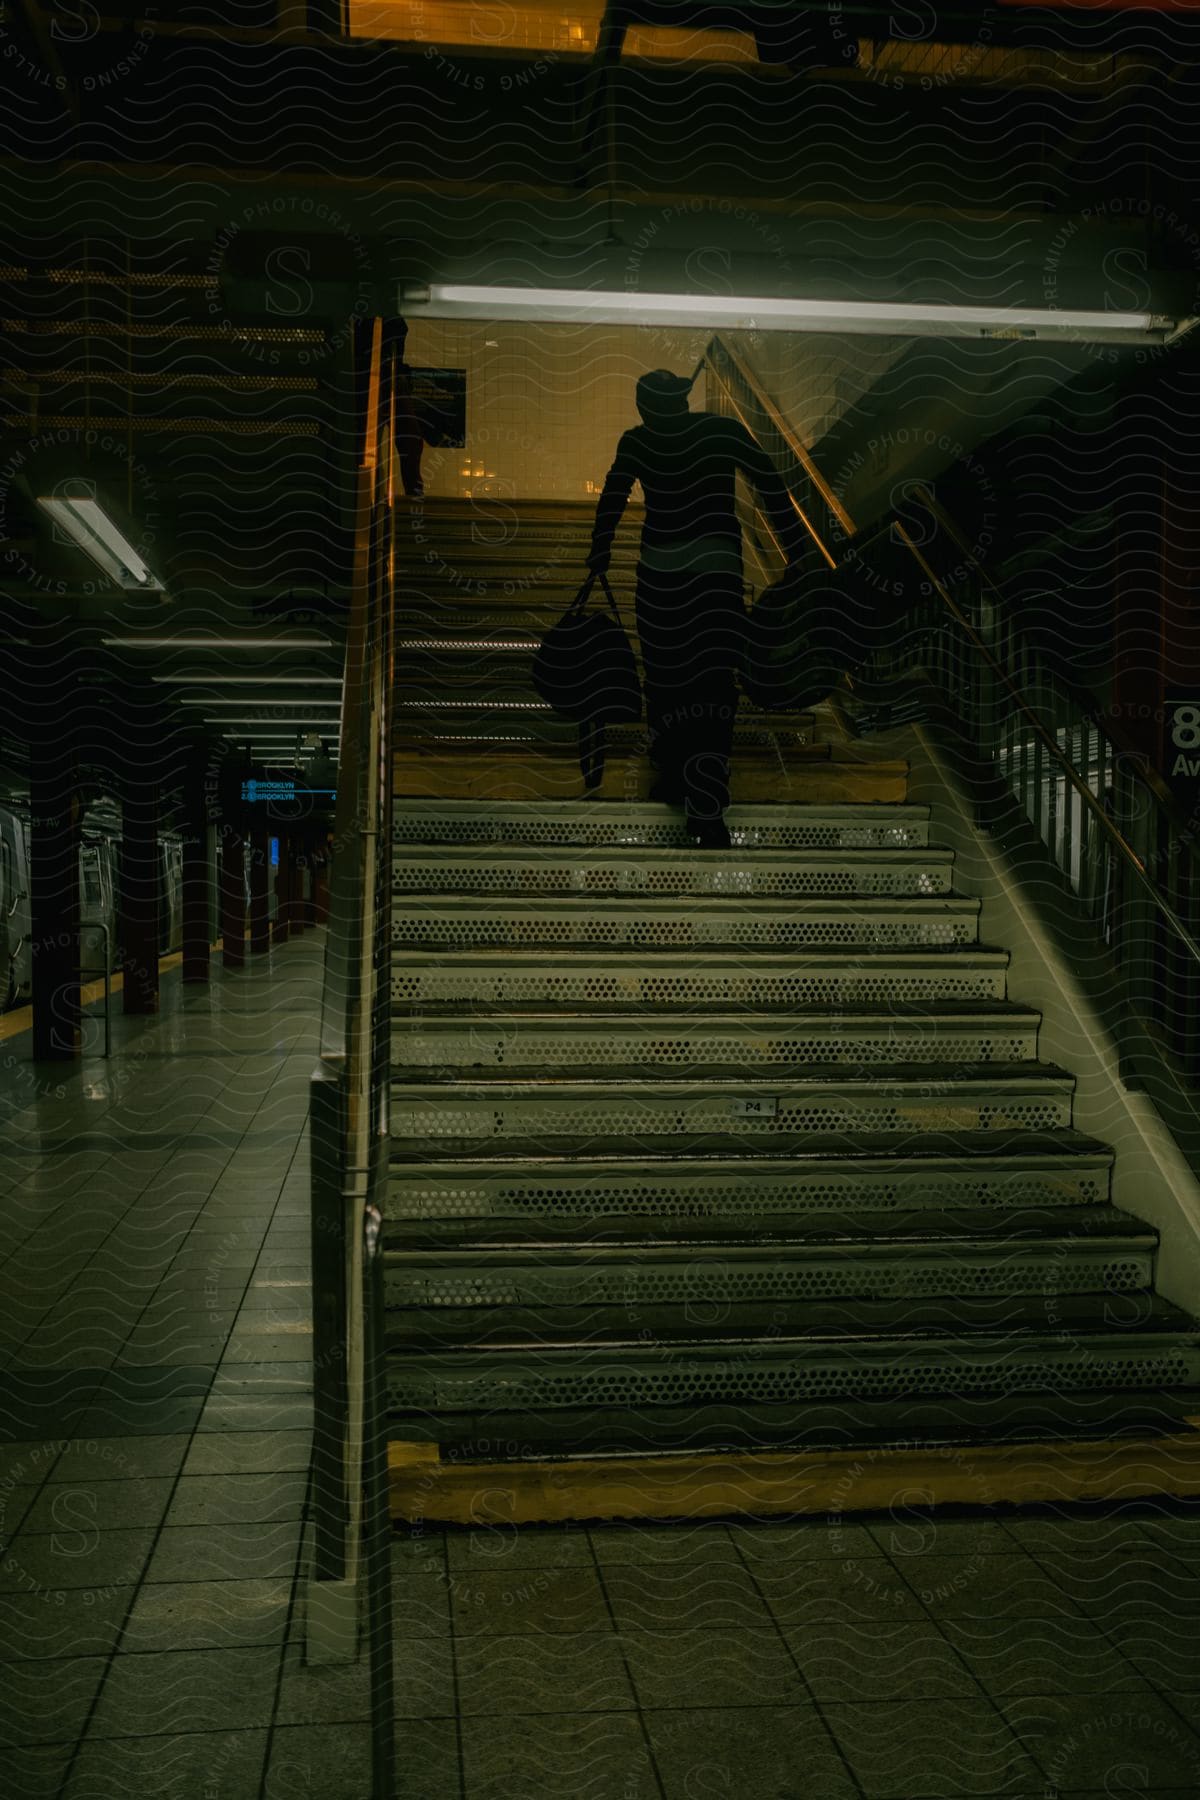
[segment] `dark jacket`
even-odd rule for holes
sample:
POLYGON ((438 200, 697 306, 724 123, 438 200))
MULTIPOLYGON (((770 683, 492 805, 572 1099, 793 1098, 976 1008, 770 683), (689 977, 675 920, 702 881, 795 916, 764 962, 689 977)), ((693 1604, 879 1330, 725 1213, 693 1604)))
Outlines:
POLYGON ((643 424, 623 433, 597 506, 591 554, 607 553, 635 480, 642 484, 646 510, 641 542, 642 552, 704 539, 725 539, 740 552, 741 529, 735 505, 736 475, 739 469, 757 488, 788 561, 800 556, 808 537, 775 467, 750 433, 738 422, 714 413, 689 411, 652 426, 643 424))

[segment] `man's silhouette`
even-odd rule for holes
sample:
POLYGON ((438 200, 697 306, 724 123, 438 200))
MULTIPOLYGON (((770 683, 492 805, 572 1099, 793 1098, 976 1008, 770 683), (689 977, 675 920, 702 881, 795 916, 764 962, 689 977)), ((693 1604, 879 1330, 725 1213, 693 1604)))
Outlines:
POLYGON ((636 589, 636 616, 642 652, 651 758, 658 772, 651 798, 685 806, 690 834, 703 847, 726 847, 730 840, 722 816, 728 802, 729 758, 737 696, 735 678, 744 627, 741 529, 735 508, 735 476, 740 469, 757 487, 789 564, 799 558, 806 543, 804 529, 773 464, 749 432, 733 419, 688 409, 689 378, 658 369, 639 378, 636 399, 643 424, 622 434, 597 509, 588 567, 605 571, 610 564, 612 539, 635 481, 642 483, 645 511, 636 589))

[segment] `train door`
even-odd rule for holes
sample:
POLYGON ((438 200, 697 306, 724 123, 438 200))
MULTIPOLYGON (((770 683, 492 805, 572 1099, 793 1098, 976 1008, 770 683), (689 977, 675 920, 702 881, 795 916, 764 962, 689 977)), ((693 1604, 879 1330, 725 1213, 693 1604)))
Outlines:
POLYGON ((11 1007, 31 992, 32 964, 31 919, 27 846, 22 822, 6 810, 0 812, 0 1007, 11 1007))

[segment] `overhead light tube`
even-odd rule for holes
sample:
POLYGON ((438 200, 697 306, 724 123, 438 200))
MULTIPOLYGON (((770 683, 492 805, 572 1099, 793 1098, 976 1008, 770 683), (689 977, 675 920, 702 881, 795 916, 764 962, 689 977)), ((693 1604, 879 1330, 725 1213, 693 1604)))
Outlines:
POLYGON ((1176 329, 1176 318, 1147 311, 1125 312, 1099 310, 842 301, 825 299, 649 292, 609 289, 528 288, 433 282, 427 289, 428 298, 405 298, 404 309, 408 316, 578 323, 617 322, 641 325, 671 324, 761 330, 974 338, 1005 337, 1068 338, 1089 341, 1159 342, 1176 329))
POLYGON ((38 503, 64 532, 97 563, 114 582, 128 591, 162 592, 161 584, 151 572, 142 557, 128 541, 93 497, 60 495, 38 496, 38 503))

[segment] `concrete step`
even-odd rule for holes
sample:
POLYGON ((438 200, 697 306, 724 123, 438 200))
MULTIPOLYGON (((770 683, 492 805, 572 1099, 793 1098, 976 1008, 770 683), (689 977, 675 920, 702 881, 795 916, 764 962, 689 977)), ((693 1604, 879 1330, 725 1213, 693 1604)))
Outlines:
POLYGON ((712 1008, 684 1013, 656 1007, 633 1013, 625 1008, 593 1006, 584 1011, 544 1011, 534 1004, 481 1011, 474 1007, 395 1014, 392 1025, 392 1067, 415 1074, 424 1069, 471 1071, 482 1068, 537 1071, 600 1070, 613 1064, 651 1076, 662 1073, 702 1076, 709 1068, 733 1068, 765 1077, 821 1066, 877 1067, 885 1071, 896 1064, 927 1064, 937 1072, 964 1064, 1017 1063, 1036 1059, 1040 1013, 1000 1001, 987 1008, 904 1004, 872 1011, 740 1012, 712 1008))
POLYGON ((967 1004, 1005 999, 1009 954, 998 949, 890 949, 869 955, 860 950, 813 950, 777 955, 759 950, 735 956, 712 950, 594 951, 559 947, 552 959, 537 950, 494 949, 431 954, 406 947, 395 951, 391 987, 393 1003, 408 1005, 467 1003, 483 1007, 519 1002, 580 1006, 626 1004, 687 1007, 724 1004, 759 1007, 872 1007, 918 1002, 967 1004))
MULTIPOLYGON (((501 802, 482 804, 472 801, 403 800, 393 809, 393 844, 529 844, 599 846, 685 847, 689 841, 680 809, 650 802, 624 804, 601 801, 501 802)), ((929 808, 918 805, 836 807, 734 804, 724 814, 736 849, 863 848, 911 848, 928 844, 929 808)))
POLYGON ((723 897, 710 894, 553 897, 533 895, 523 898, 409 892, 394 899, 391 937, 395 946, 469 950, 491 946, 592 946, 619 949, 741 948, 810 950, 854 946, 877 949, 975 944, 981 903, 976 899, 933 895, 928 897, 809 898, 723 897))
POLYGON ((1071 1125, 1074 1078, 1049 1064, 997 1064, 958 1067, 951 1077, 925 1067, 892 1068, 871 1078, 852 1077, 834 1067, 769 1077, 710 1071, 701 1079, 642 1079, 636 1070, 606 1069, 600 1077, 584 1073, 523 1079, 508 1076, 393 1081, 390 1129, 395 1139, 407 1139, 583 1139, 593 1153, 612 1135, 631 1137, 639 1148, 686 1154, 705 1134, 766 1134, 782 1147, 810 1133, 937 1130, 1057 1129, 1071 1125))
POLYGON ((486 846, 406 845, 393 851, 393 893, 399 897, 412 894, 597 895, 790 897, 795 896, 942 896, 951 894, 954 852, 936 847, 702 850, 693 847, 537 846, 497 844, 486 846))
POLYGON ((849 1146, 816 1130, 793 1148, 763 1134, 695 1140, 688 1151, 668 1143, 651 1150, 616 1137, 600 1150, 589 1140, 560 1136, 551 1145, 510 1138, 489 1145, 416 1142, 395 1135, 386 1204, 387 1218, 449 1235, 490 1230, 590 1234, 652 1223, 665 1234, 723 1223, 744 1230, 754 1223, 770 1228, 802 1218, 936 1210, 985 1213, 1000 1209, 1091 1209, 1108 1201, 1112 1150, 1074 1131, 911 1131, 900 1146, 888 1131, 864 1132, 849 1146))

